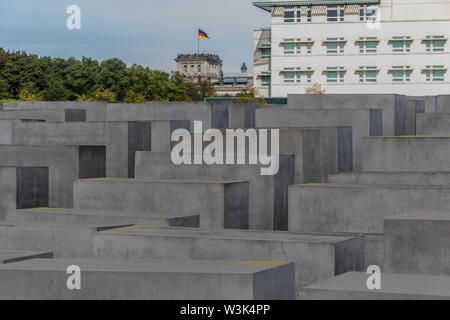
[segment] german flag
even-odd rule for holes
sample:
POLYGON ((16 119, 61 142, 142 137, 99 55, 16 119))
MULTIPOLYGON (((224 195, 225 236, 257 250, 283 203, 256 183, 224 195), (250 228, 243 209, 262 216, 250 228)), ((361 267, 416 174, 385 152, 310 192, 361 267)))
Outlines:
POLYGON ((201 39, 209 39, 208 35, 205 33, 207 32, 205 32, 200 29, 198 31, 198 38, 201 39))

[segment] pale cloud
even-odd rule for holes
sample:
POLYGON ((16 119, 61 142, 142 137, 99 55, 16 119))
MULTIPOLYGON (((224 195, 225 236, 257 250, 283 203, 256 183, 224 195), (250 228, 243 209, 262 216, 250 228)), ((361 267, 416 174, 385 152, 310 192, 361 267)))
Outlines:
POLYGON ((269 26, 269 15, 252 6, 252 1, 244 0, 78 0, 2 0, 0 4, 0 47, 12 50, 23 50, 41 55, 64 57, 74 56, 78 58, 84 55, 100 60, 115 57, 122 59, 128 64, 136 63, 151 67, 168 71, 175 69, 174 59, 178 53, 196 52, 197 48, 196 32, 199 26, 209 34, 211 40, 201 40, 201 52, 218 53, 224 62, 224 72, 237 71, 244 60, 251 67, 253 54, 253 42, 252 29, 269 26), (66 9, 71 4, 80 5, 82 13, 82 21, 81 30, 66 30, 65 23, 67 18, 66 9))

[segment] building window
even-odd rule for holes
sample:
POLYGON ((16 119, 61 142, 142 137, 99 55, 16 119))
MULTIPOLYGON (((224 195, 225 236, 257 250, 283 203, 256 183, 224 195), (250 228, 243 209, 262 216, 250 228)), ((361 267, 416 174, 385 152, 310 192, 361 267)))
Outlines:
POLYGON ((188 73, 188 66, 186 65, 184 65, 184 72, 187 73, 188 73))
POLYGON ((201 73, 201 65, 198 65, 197 68, 198 73, 201 73))
POLYGON ((427 66, 425 70, 426 77, 426 81, 431 82, 443 82, 445 77, 445 73, 446 71, 444 67, 445 66, 427 66))
POLYGON ((327 9, 327 21, 332 22, 340 22, 344 21, 344 15, 345 11, 344 6, 328 6, 327 9))
POLYGON ((307 53, 309 56, 312 52, 312 49, 313 43, 311 38, 308 38, 307 41, 306 45, 307 49, 307 53))
POLYGON ((343 83, 344 81, 344 79, 345 71, 343 67, 328 67, 326 71, 327 83, 343 83))
MULTIPOLYGON (((299 71, 284 71, 284 83, 288 84, 299 83, 301 82, 301 72, 299 71)), ((284 70, 294 70, 294 68, 287 68, 284 70)))
POLYGON ((410 67, 411 66, 394 66, 392 71, 393 81, 394 82, 410 82, 410 78, 412 71, 410 67))
POLYGON ((284 83, 295 83, 295 72, 293 71, 286 72, 288 71, 284 72, 284 83))
POLYGON ((284 43, 284 55, 300 55, 301 51, 301 45, 300 43, 296 43, 293 42, 289 43, 284 43))
POLYGON ((360 53, 363 54, 377 53, 378 40, 375 38, 360 38, 359 44, 360 48, 360 53))
POLYGON ((425 41, 426 45, 426 52, 434 52, 432 53, 439 52, 444 52, 445 43, 446 39, 445 40, 444 36, 427 36, 425 41))
POLYGON ((411 51, 411 46, 412 40, 409 38, 411 37, 394 37, 393 41, 392 39, 393 52, 396 53, 410 53, 411 51))
POLYGON ((312 20, 312 8, 313 7, 309 6, 307 8, 307 22, 311 22, 312 20))
POLYGON ((294 23, 295 21, 295 13, 294 9, 286 9, 285 7, 284 12, 284 22, 287 23, 294 23))
POLYGON ((360 21, 363 21, 376 20, 377 16, 378 6, 374 5, 360 5, 360 21))
POLYGON ((263 48, 261 49, 262 53, 262 59, 265 60, 271 60, 271 48, 263 48))
POLYGON ((342 39, 344 38, 328 38, 326 43, 327 49, 327 54, 342 54, 344 53, 345 41, 342 39))
POLYGON ((360 81, 360 82, 365 83, 372 83, 377 82, 377 74, 378 72, 376 67, 361 67, 359 71, 360 81))
POLYGON ((312 81, 312 71, 307 71, 306 74, 307 79, 307 83, 311 83, 312 81))
POLYGON ((195 66, 193 65, 191 65, 191 73, 195 73, 195 66))
POLYGON ((271 77, 269 76, 262 76, 262 87, 270 87, 271 85, 271 77))

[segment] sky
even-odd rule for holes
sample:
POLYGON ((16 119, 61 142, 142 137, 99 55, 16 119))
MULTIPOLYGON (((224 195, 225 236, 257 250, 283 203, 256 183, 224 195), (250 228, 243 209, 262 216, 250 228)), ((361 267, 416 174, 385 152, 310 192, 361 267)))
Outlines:
POLYGON ((100 60, 117 57, 129 65, 134 63, 170 72, 176 69, 175 59, 178 53, 197 53, 197 33, 198 27, 209 34, 210 40, 200 40, 201 52, 218 54, 223 61, 223 72, 238 72, 244 61, 251 70, 253 63, 253 30, 270 26, 270 18, 268 13, 253 6, 251 0, 0 0, 0 47, 6 50, 17 51, 24 51, 42 56, 60 57, 64 58, 73 57, 80 58, 84 56, 100 60), (69 30, 65 24, 70 15, 65 12, 70 5, 78 5, 81 10, 81 30, 69 30))

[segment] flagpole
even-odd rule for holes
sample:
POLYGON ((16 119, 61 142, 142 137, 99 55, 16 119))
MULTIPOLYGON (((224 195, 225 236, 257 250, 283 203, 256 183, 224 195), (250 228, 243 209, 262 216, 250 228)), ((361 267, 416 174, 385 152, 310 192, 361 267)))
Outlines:
MULTIPOLYGON (((199 31, 198 31, 197 30, 197 34, 198 46, 198 54, 200 54, 200 42, 199 31)), ((199 30, 199 27, 198 29, 199 30)))

